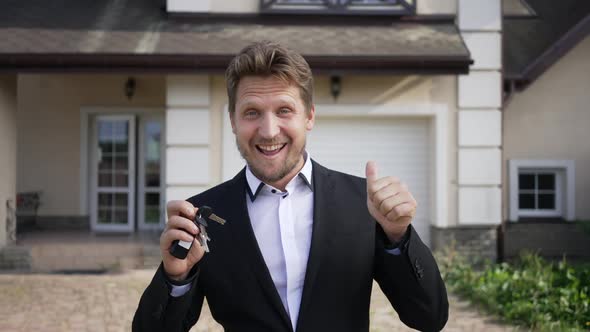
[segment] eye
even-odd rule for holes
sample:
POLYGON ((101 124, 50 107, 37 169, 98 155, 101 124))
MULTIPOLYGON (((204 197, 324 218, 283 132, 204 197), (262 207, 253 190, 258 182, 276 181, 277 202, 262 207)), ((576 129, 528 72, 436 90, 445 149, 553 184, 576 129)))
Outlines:
POLYGON ((257 111, 253 109, 250 109, 244 112, 244 117, 249 118, 254 118, 258 116, 258 111, 257 111))
POLYGON ((281 114, 288 114, 292 112, 291 109, 287 108, 281 108, 278 113, 281 114))

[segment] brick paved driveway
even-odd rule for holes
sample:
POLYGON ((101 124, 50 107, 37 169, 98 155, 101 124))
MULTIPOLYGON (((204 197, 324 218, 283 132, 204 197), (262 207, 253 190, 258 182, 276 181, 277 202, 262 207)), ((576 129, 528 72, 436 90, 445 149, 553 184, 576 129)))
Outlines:
MULTIPOLYGON (((118 274, 96 275, 11 274, 0 274, 0 331, 129 331, 133 314, 135 310, 140 296, 153 274, 153 270, 135 270, 118 274)), ((450 297, 451 309, 449 321, 444 331, 450 332, 475 331, 514 331, 512 327, 500 324, 470 308, 468 303, 460 301, 454 297, 450 297)), ((379 289, 375 286, 371 308, 371 331, 413 331, 402 324, 379 289)), ((200 321, 191 331, 223 331, 212 319, 209 311, 205 308, 200 321)))

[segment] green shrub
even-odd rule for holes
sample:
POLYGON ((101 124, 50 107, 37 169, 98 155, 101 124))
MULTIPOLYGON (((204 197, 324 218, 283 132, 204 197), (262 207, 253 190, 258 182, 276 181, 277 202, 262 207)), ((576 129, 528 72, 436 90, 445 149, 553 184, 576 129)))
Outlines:
POLYGON ((443 277, 447 285, 451 290, 480 304, 493 313, 499 315, 509 322, 542 331, 577 331, 590 330, 590 265, 570 265, 564 260, 558 263, 547 262, 536 254, 524 253, 518 261, 512 264, 505 263, 493 264, 488 262, 480 264, 480 268, 476 269, 452 249, 447 249, 437 255, 443 277))

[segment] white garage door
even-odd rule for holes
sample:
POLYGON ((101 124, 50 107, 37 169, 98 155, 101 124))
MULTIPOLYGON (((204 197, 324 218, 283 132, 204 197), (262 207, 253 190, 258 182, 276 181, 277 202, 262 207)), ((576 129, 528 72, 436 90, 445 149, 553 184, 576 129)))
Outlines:
POLYGON ((410 190, 419 204, 418 210, 413 225, 425 243, 429 245, 430 203, 430 152, 429 123, 427 119, 374 118, 348 118, 316 117, 316 123, 308 137, 307 149, 314 160, 329 168, 358 176, 365 177, 365 165, 368 160, 376 160, 379 168, 379 177, 393 175, 398 177, 409 186, 410 190))

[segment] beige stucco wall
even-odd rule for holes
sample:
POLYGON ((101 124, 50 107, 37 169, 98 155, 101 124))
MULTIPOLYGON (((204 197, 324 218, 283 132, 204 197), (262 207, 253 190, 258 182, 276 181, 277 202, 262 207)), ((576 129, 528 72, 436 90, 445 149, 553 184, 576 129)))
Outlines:
POLYGON ((0 78, 0 248, 7 244, 7 239, 6 229, 7 209, 6 203, 9 199, 14 209, 16 202, 16 164, 17 131, 16 124, 17 108, 16 77, 13 75, 1 75, 0 78))
POLYGON ((129 101, 124 94, 124 85, 129 75, 35 75, 31 74, 18 76, 18 99, 19 109, 17 119, 18 125, 17 191, 41 190, 43 194, 39 214, 47 216, 58 215, 74 216, 80 214, 80 133, 81 129, 80 120, 81 108, 94 106, 107 107, 114 112, 125 111, 125 108, 161 108, 163 115, 165 102, 165 82, 163 76, 135 76, 137 84, 135 96, 129 101))
POLYGON ((503 121, 504 133, 503 179, 505 184, 503 192, 504 220, 508 215, 508 186, 507 161, 511 159, 570 159, 575 161, 575 206, 575 215, 577 219, 590 219, 590 204, 588 204, 588 193, 590 189, 590 133, 588 128, 590 121, 590 37, 588 37, 563 57, 523 92, 515 94, 505 108, 503 121))
MULTIPOLYGON (((440 103, 448 106, 448 149, 447 154, 448 180, 448 200, 447 219, 451 225, 456 224, 457 217, 456 160, 456 144, 457 140, 456 129, 457 118, 456 99, 456 76, 342 76, 342 93, 335 102, 330 93, 330 78, 326 76, 317 76, 315 80, 314 99, 315 104, 322 105, 334 104, 367 105, 383 104, 390 105, 412 105, 418 103, 440 103)), ((212 76, 211 81, 211 120, 212 128, 222 128, 223 116, 227 102, 225 83, 222 76, 212 76)), ((215 183, 220 182, 222 177, 221 171, 222 155, 222 130, 212 130, 210 149, 211 163, 211 175, 215 183)))
POLYGON ((211 88, 210 118, 211 124, 211 128, 217 128, 210 131, 210 165, 210 175, 214 184, 221 183, 222 179, 222 147, 223 125, 224 111, 226 110, 227 100, 227 95, 224 77, 219 75, 215 76, 210 76, 211 88))
MULTIPOLYGON (((215 1, 211 0, 210 4, 211 12, 216 13, 254 13, 258 12, 260 4, 260 0, 244 0, 222 1, 215 1)), ((417 3, 417 12, 422 15, 429 14, 450 14, 454 15, 456 12, 457 0, 419 0, 417 3)))

